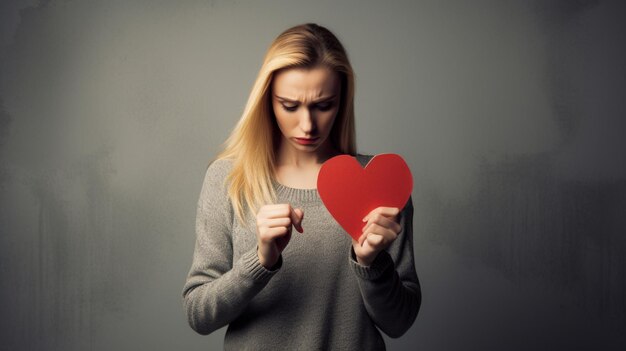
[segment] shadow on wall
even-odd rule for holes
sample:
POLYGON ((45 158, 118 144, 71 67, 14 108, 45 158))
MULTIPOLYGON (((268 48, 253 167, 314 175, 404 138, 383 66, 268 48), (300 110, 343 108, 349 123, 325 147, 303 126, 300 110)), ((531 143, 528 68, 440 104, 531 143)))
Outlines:
POLYGON ((589 316, 611 322, 626 323, 625 282, 626 253, 625 219, 622 212, 626 207, 626 180, 619 180, 600 183, 557 179, 551 169, 555 159, 549 155, 510 158, 494 164, 484 163, 480 166, 479 184, 472 188, 477 191, 464 201, 443 203, 433 195, 428 201, 439 209, 432 212, 443 215, 438 219, 433 219, 433 233, 439 233, 432 240, 450 245, 463 255, 474 257, 493 267, 503 271, 509 279, 520 284, 530 281, 542 282, 547 289, 573 295, 576 302, 588 312, 589 316), (453 222, 447 218, 457 218, 453 222))
POLYGON ((590 317, 600 319, 603 323, 623 326, 626 322, 626 221, 626 162, 623 152, 626 148, 626 101, 622 98, 626 87, 626 47, 617 44, 626 32, 626 23, 622 19, 626 6, 622 1, 559 1, 536 4, 537 13, 548 36, 548 81, 551 88, 554 116, 564 137, 564 143, 555 151, 530 155, 510 155, 499 161, 482 161, 478 166, 477 184, 471 187, 473 193, 457 202, 444 202, 437 194, 431 193, 427 201, 441 217, 433 219, 433 241, 451 245, 461 254, 477 258, 490 266, 503 271, 509 279, 520 284, 532 280, 542 282, 545 287, 571 295, 590 317))

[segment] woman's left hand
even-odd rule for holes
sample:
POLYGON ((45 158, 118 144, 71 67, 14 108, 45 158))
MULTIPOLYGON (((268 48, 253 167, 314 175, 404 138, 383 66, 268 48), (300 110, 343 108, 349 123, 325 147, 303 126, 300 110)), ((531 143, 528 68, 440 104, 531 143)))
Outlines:
POLYGON ((401 229, 398 219, 400 209, 393 207, 378 207, 370 212, 363 220, 367 222, 363 228, 363 233, 358 241, 351 239, 358 263, 362 265, 369 266, 377 256, 379 252, 387 248, 396 238, 401 229))

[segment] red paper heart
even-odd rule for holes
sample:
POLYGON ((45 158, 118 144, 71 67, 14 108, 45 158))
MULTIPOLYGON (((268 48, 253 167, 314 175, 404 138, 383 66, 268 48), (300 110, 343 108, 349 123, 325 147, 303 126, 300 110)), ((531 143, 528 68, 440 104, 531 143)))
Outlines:
POLYGON ((413 180, 409 168, 404 160, 398 154, 381 154, 373 156, 364 169, 353 156, 347 155, 336 156, 326 161, 322 166, 318 175, 317 186, 320 197, 330 213, 352 238, 358 240, 365 224, 362 220, 366 215, 379 206, 388 207, 396 207, 402 210, 406 204, 412 192, 413 180))

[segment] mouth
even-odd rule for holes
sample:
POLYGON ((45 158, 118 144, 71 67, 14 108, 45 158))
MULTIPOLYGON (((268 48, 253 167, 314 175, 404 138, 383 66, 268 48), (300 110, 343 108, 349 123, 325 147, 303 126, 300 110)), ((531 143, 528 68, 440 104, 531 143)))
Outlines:
POLYGON ((311 138, 300 138, 296 137, 294 138, 297 143, 304 145, 309 145, 314 144, 318 141, 319 137, 311 138))

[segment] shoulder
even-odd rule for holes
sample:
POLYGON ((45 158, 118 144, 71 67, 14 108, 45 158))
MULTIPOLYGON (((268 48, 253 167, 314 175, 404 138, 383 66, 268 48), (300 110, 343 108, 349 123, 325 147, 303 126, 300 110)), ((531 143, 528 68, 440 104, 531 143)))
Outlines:
POLYGON ((207 170, 207 174, 210 174, 214 176, 226 176, 232 169, 234 160, 230 159, 215 159, 208 164, 207 170))
POLYGON ((226 178, 232 169, 233 165, 233 159, 217 159, 210 162, 206 170, 203 182, 204 191, 211 191, 209 189, 224 188, 226 178))
POLYGON ((227 181, 227 177, 232 167, 232 161, 228 160, 214 160, 209 163, 206 169, 197 205, 198 215, 205 219, 208 218, 216 218, 216 215, 226 220, 224 223, 230 223, 229 216, 232 216, 232 208, 229 196, 229 190, 227 181))

